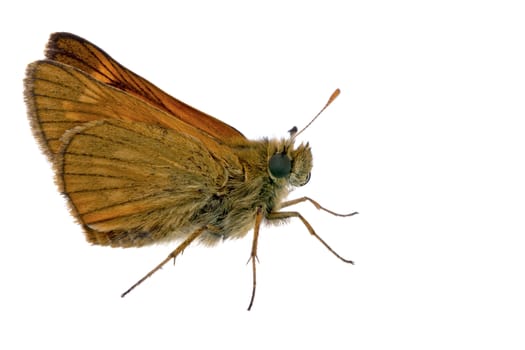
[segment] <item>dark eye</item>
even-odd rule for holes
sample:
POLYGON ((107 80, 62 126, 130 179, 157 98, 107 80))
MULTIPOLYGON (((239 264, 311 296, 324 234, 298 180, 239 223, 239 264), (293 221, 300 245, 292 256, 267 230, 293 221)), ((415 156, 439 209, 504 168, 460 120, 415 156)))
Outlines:
POLYGON ((277 153, 272 156, 269 161, 269 168, 270 172, 273 176, 277 178, 281 178, 285 177, 289 175, 291 171, 291 159, 285 154, 281 153, 277 153))

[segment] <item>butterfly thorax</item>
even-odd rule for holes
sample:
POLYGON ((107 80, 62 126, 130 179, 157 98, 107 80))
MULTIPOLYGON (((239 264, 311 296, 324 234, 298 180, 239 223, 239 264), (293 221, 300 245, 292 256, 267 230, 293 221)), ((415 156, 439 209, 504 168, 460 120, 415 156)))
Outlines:
POLYGON ((301 144, 297 148, 293 148, 293 141, 289 139, 263 139, 236 146, 234 149, 239 163, 227 165, 228 179, 221 188, 209 198, 207 204, 203 206, 192 219, 202 224, 210 224, 212 229, 203 234, 201 240, 206 244, 213 244, 223 239, 230 238, 241 238, 253 227, 257 210, 261 208, 266 215, 278 210, 292 188, 304 185, 308 180, 312 165, 312 158, 311 151, 308 145, 301 144))

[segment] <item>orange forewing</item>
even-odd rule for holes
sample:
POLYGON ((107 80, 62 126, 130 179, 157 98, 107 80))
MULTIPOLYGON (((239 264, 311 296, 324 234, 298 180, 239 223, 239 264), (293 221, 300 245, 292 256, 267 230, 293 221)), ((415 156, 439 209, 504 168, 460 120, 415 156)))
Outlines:
POLYGON ((82 38, 69 33, 55 33, 50 36, 45 54, 48 59, 66 64, 77 68, 99 81, 131 94, 156 107, 167 112, 171 116, 163 115, 157 122, 161 125, 170 127, 171 123, 167 120, 173 116, 195 127, 220 140, 238 141, 246 139, 239 131, 225 123, 190 106, 170 96, 145 79, 127 69, 114 60, 100 48, 82 38))
MULTIPOLYGON (((30 96, 27 100, 34 132, 46 154, 53 160, 62 147, 65 133, 87 122, 98 120, 116 120, 148 123, 155 124, 186 135, 190 135, 198 139, 212 151, 222 150, 221 154, 230 155, 231 151, 222 145, 222 140, 211 136, 190 124, 161 109, 155 107, 146 101, 121 89, 115 88, 74 67, 55 61, 45 60, 34 62, 28 66, 26 85, 26 94, 30 96)), ((199 120, 195 119, 195 124, 199 125, 199 120)))

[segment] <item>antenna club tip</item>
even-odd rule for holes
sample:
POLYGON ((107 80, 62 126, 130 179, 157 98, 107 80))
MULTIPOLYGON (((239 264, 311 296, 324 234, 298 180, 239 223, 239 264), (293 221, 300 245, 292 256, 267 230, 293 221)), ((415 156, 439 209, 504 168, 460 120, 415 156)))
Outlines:
POLYGON ((331 104, 339 95, 341 91, 340 90, 338 87, 332 94, 329 99, 327 103, 327 105, 331 104))

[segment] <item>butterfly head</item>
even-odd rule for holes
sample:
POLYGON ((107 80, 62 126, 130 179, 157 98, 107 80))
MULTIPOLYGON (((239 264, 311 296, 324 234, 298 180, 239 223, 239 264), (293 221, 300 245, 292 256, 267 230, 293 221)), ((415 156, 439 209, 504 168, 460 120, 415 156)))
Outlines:
POLYGON ((309 145, 301 143, 299 146, 294 148, 293 140, 288 140, 284 142, 281 147, 277 147, 269 156, 268 165, 268 170, 271 177, 275 180, 282 179, 286 179, 290 185, 296 187, 305 185, 309 180, 312 167, 312 154, 309 145))

